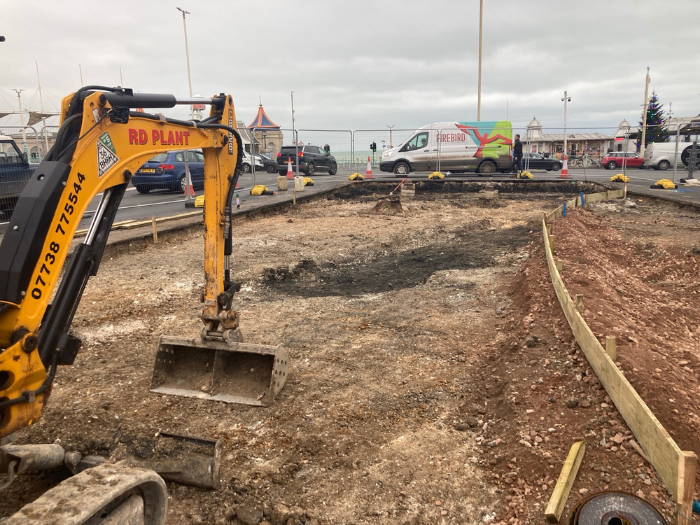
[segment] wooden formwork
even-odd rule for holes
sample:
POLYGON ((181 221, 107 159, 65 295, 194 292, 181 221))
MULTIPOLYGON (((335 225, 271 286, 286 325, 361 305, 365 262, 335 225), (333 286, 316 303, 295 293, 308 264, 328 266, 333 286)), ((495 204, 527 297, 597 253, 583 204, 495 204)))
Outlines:
MULTIPOLYGON (((697 455, 691 451, 682 451, 617 367, 589 327, 583 318, 565 287, 553 255, 553 237, 550 223, 562 216, 563 205, 543 218, 543 236, 549 272, 555 292, 575 338, 598 378, 668 489, 676 502, 676 524, 690 524, 692 520, 692 504, 697 462, 697 455)), ((583 199, 586 204, 625 197, 626 190, 609 190, 605 192, 585 195, 583 199)), ((582 205, 580 196, 566 202, 567 209, 572 209, 582 205)))

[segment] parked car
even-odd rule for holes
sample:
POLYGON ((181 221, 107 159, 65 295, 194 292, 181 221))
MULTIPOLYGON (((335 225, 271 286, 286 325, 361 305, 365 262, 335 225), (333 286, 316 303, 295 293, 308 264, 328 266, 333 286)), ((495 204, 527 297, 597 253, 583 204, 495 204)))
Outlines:
MULTIPOLYGON (((676 153, 676 141, 667 143, 650 143, 646 146, 645 150, 643 168, 653 168, 657 170, 667 170, 673 167, 673 163, 676 153)), ((691 148, 691 144, 681 142, 678 144, 677 155, 677 164, 678 168, 683 169, 687 163, 687 155, 684 150, 691 148), (684 156, 686 159, 685 163, 683 160, 684 156)))
POLYGON ((562 167, 562 161, 555 158, 546 158, 540 154, 530 153, 524 153, 522 161, 523 168, 534 169, 544 169, 548 171, 559 171, 562 167))
POLYGON ((174 151, 161 153, 151 158, 135 172, 131 180, 133 185, 139 193, 145 194, 154 189, 163 189, 175 192, 185 192, 186 183, 185 168, 185 158, 187 158, 192 184, 195 189, 202 189, 204 185, 204 159, 201 151, 190 150, 188 151, 174 151))
POLYGON ((286 174, 288 169, 288 159, 291 159, 293 170, 296 170, 296 156, 298 150, 299 170, 308 176, 312 176, 317 169, 325 171, 334 176, 337 172, 337 163, 335 157, 331 155, 329 150, 323 149, 318 146, 310 145, 299 145, 297 151, 297 146, 283 146, 277 156, 277 166, 278 172, 282 175, 286 174))
POLYGON ((257 155, 254 160, 250 153, 244 150, 243 152, 242 169, 244 173, 251 173, 251 166, 254 161, 256 171, 263 171, 264 167, 263 162, 259 159, 257 155))
POLYGON ((602 166, 607 169, 614 169, 623 166, 623 160, 627 168, 641 168, 644 161, 644 158, 637 153, 633 152, 609 152, 602 158, 601 163, 602 166))
MULTIPOLYGON (((263 169, 269 173, 274 173, 278 171, 278 165, 276 161, 265 156, 264 155, 256 154, 256 157, 261 161, 263 165, 263 169)), ((256 171, 257 169, 257 163, 256 165, 256 171)))
POLYGON ((14 140, 6 136, 0 136, 0 216, 5 213, 8 217, 12 213, 21 193, 34 172, 37 166, 28 163, 26 154, 22 153, 14 140))

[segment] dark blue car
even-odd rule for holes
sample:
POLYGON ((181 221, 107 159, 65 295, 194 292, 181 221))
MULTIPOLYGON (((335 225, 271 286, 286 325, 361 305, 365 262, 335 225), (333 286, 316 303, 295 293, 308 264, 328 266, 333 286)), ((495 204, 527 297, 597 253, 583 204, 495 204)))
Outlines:
POLYGON ((192 184, 195 189, 202 189, 204 185, 204 160, 202 152, 191 150, 187 151, 176 151, 161 153, 150 159, 134 173, 131 182, 139 193, 145 194, 154 189, 163 189, 174 192, 184 193, 186 185, 185 166, 185 158, 187 158, 192 184))

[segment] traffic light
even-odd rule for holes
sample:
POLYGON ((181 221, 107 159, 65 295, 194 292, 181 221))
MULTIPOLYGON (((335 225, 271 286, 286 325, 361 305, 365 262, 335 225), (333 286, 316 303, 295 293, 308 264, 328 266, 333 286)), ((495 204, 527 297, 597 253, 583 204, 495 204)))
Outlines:
POLYGON ((377 146, 376 147, 376 142, 372 142, 370 145, 370 150, 373 150, 371 151, 376 152, 377 146))

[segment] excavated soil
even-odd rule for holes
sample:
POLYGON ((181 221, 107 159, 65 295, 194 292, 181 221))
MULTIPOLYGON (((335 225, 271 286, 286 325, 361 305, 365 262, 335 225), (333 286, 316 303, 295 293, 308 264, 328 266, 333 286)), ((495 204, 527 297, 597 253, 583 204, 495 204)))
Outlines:
MULTIPOLYGON (((61 368, 42 420, 18 434, 18 443, 59 442, 65 449, 117 459, 131 457, 145 460, 163 452, 159 431, 224 440, 218 491, 169 483, 168 523, 401 524, 544 523, 543 511, 571 444, 585 438, 587 450, 562 520, 584 493, 610 488, 639 494, 670 518, 673 506, 661 481, 628 443, 633 438, 575 344, 552 290, 541 241, 541 217, 561 202, 561 195, 508 193, 495 200, 480 200, 478 193, 419 193, 382 213, 371 198, 347 195, 236 221, 233 273, 243 286, 235 298, 245 342, 286 346, 291 362, 286 386, 267 409, 149 393, 151 374, 159 334, 198 338, 204 277, 202 267, 203 234, 199 228, 160 236, 160 242, 137 241, 108 248, 98 275, 90 281, 72 327, 84 344, 74 366, 61 368)), ((682 448, 700 453, 697 371, 700 360, 697 324, 700 252, 697 246, 698 215, 663 204, 615 202, 573 211, 552 226, 568 291, 585 294, 585 317, 596 334, 617 336, 619 365, 682 448)), ((7 516, 68 475, 63 471, 23 474, 0 498, 0 516, 7 516)))

